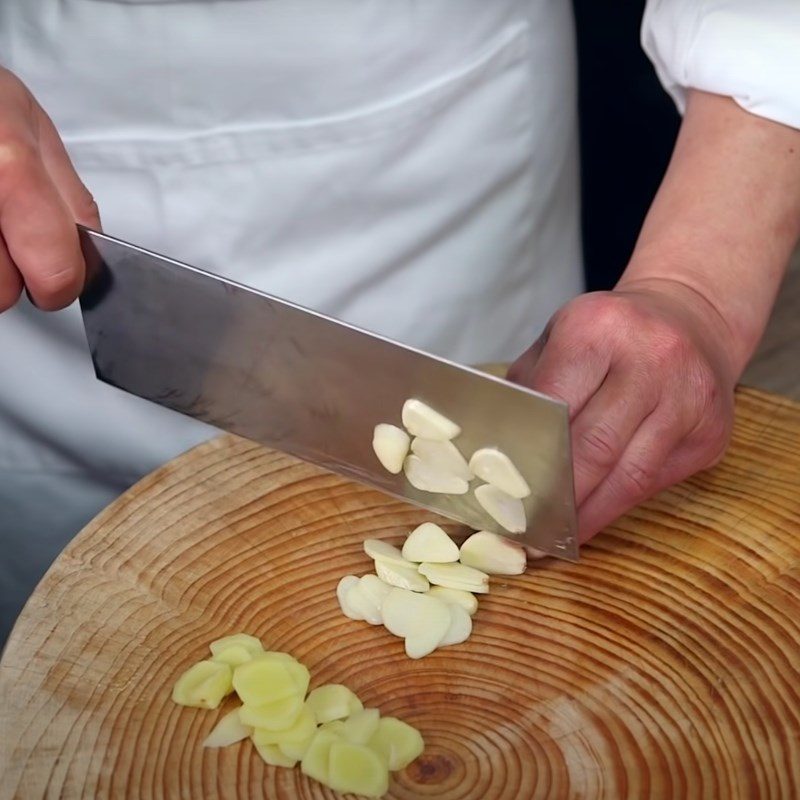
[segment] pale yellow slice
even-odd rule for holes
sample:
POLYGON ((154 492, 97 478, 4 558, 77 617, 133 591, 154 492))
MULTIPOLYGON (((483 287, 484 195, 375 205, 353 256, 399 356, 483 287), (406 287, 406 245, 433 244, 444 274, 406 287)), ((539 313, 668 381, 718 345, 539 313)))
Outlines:
POLYGON ((371 748, 342 740, 338 740, 331 745, 329 756, 329 774, 326 782, 328 786, 338 792, 355 794, 368 797, 380 797, 388 791, 389 772, 385 761, 371 748))
POLYGON ((366 745, 375 734, 377 732, 380 718, 379 710, 374 708, 364 709, 351 715, 342 723, 341 734, 346 740, 354 744, 366 745))
POLYGON ((231 745, 250 737, 253 733, 253 729, 249 726, 243 724, 240 719, 238 707, 223 716, 204 741, 202 746, 210 748, 217 748, 231 745))
POLYGON ((263 745, 255 744, 255 748, 259 755, 265 763, 273 766, 290 768, 296 766, 297 759, 290 757, 285 754, 275 745, 263 745))
POLYGON ((233 686, 243 703, 249 706, 261 706, 281 700, 298 694, 298 685, 295 677, 287 667, 286 663, 273 658, 265 658, 261 657, 241 665, 235 670, 233 677, 233 686))
POLYGON ((259 706, 243 705, 239 713, 242 723, 256 728, 276 731, 285 730, 294 725, 303 710, 303 700, 298 694, 259 706))
POLYGON ((305 740, 294 742, 280 742, 277 746, 283 754, 298 761, 302 760, 305 756, 316 733, 316 727, 314 733, 305 740))
POLYGON ((383 758, 391 771, 403 769, 413 761, 423 752, 424 744, 422 736, 416 729, 404 722, 394 717, 382 717, 379 722, 377 730, 369 742, 369 746, 383 758))
POLYGON ((301 771, 308 776, 323 783, 327 784, 329 776, 329 758, 332 745, 341 740, 337 735, 327 730, 319 729, 312 740, 301 762, 301 771))
POLYGON ((260 640, 253 636, 242 633, 236 633, 213 641, 210 645, 210 652, 215 656, 219 654, 224 650, 230 647, 239 646, 243 647, 250 652, 254 654, 263 652, 263 646, 260 640))
POLYGON ((200 708, 213 709, 217 708, 224 697, 232 691, 232 669, 228 664, 216 662, 209 660, 203 660, 192 666, 178 678, 173 688, 172 697, 173 701, 181 705, 200 708))
POLYGON ((234 668, 254 659, 254 653, 242 645, 233 645, 220 650, 217 654, 213 656, 211 660, 216 662, 225 663, 234 668))
POLYGON ((310 673, 306 666, 296 661, 292 663, 286 663, 285 666, 291 676, 296 688, 297 694, 304 698, 307 693, 310 680, 310 673))
POLYGON ((258 744, 274 744, 279 745, 285 742, 290 743, 297 743, 311 738, 316 731, 316 721, 313 713, 305 703, 293 723, 287 728, 278 729, 262 728, 255 728, 252 735, 253 741, 258 744))
POLYGON ((341 684, 327 684, 316 688, 308 695, 307 702, 314 714, 318 723, 323 723, 338 719, 343 719, 358 710, 362 710, 363 706, 357 696, 347 687, 341 684))

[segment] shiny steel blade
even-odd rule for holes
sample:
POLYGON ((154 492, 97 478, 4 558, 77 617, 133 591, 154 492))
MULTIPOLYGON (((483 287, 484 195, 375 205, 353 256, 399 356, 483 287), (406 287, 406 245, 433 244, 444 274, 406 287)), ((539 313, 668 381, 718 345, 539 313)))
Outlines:
POLYGON ((381 467, 372 450, 373 427, 382 421, 401 425, 400 414, 405 399, 416 397, 459 424, 463 431, 455 443, 466 457, 480 447, 497 446, 510 457, 534 490, 524 502, 529 528, 515 539, 561 558, 577 559, 576 521, 566 405, 526 389, 395 342, 100 233, 81 229, 82 246, 89 266, 89 279, 80 300, 87 336, 97 376, 109 384, 215 426, 291 454, 473 527, 508 535, 482 509, 472 494, 457 496, 425 493, 410 485, 403 474, 391 475, 381 467))

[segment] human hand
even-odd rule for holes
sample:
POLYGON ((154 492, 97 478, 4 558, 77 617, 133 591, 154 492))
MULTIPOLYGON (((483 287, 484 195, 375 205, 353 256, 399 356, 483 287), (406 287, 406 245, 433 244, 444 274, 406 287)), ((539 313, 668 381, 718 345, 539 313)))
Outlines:
POLYGON ((708 300, 682 283, 666 279, 649 279, 621 284, 613 291, 587 294, 574 299, 554 315, 541 338, 510 367, 508 379, 567 402, 569 407, 580 540, 583 543, 637 504, 665 488, 717 463, 727 447, 733 420, 733 391, 740 372, 726 350, 730 335, 724 320, 708 300))
POLYGON ((0 312, 14 306, 24 287, 36 306, 45 310, 59 309, 71 303, 81 291, 86 266, 80 249, 76 221, 96 230, 101 226, 97 208, 91 195, 79 179, 52 122, 27 89, 11 72, 0 68, 0 312))

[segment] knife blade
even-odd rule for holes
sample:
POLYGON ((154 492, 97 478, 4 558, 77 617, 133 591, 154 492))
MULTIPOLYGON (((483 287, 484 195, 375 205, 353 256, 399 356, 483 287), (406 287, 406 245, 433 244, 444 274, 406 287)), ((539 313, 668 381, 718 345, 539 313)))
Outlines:
POLYGON ((536 392, 405 345, 107 235, 80 226, 81 245, 87 262, 87 281, 79 301, 96 376, 105 383, 230 432, 290 454, 476 529, 493 531, 563 559, 577 560, 578 551, 567 405, 536 392), (463 428, 455 443, 466 457, 480 447, 497 447, 509 456, 533 490, 524 501, 527 529, 512 537, 481 508, 471 489, 466 495, 431 494, 412 487, 402 472, 394 476, 381 467, 372 449, 373 426, 384 421, 400 426, 402 404, 411 397, 423 401, 463 428))

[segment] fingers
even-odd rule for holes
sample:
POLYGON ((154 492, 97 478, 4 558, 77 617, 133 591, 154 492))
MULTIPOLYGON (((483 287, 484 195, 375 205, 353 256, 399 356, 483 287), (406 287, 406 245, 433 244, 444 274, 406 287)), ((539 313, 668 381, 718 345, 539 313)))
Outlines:
POLYGON ((0 238, 0 313, 14 306, 21 294, 23 287, 22 277, 13 262, 9 254, 4 241, 0 238))
POLYGON ((622 456, 639 426, 657 407, 659 400, 656 382, 651 380, 637 380, 634 373, 616 365, 608 375, 596 394, 592 396, 572 423, 571 427, 576 503, 580 505, 613 469, 622 456))
POLYGON ((99 227, 99 218, 91 197, 77 176, 52 123, 20 81, 12 73, 0 68, 0 234, 5 244, 0 260, 0 304, 7 305, 18 295, 20 279, 35 305, 47 310, 62 308, 74 300, 83 286, 85 267, 75 223, 79 221, 91 227, 99 227))
POLYGON ((636 432, 619 460, 606 477, 578 508, 579 542, 584 542, 639 503, 650 497, 674 481, 674 476, 665 474, 664 465, 679 446, 685 434, 684 429, 656 412, 646 419, 636 432))
POLYGON ((50 119, 43 110, 40 110, 40 127, 39 134, 40 150, 45 168, 55 184, 61 196, 69 208, 75 221, 95 230, 101 230, 101 224, 98 207, 89 191, 80 179, 71 162, 62 141, 50 119))
POLYGON ((9 254, 24 281, 33 302, 42 309, 53 310, 64 307, 73 301, 82 287, 85 268, 79 244, 78 234, 72 214, 48 175, 35 147, 18 143, 6 143, 0 161, 0 228, 9 254))
POLYGON ((567 403, 569 407, 570 419, 574 419, 603 382, 610 367, 612 356, 612 347, 594 350, 592 345, 585 345, 585 335, 575 336, 573 332, 556 322, 551 328, 548 335, 537 343, 517 360, 508 373, 509 379, 567 403))

